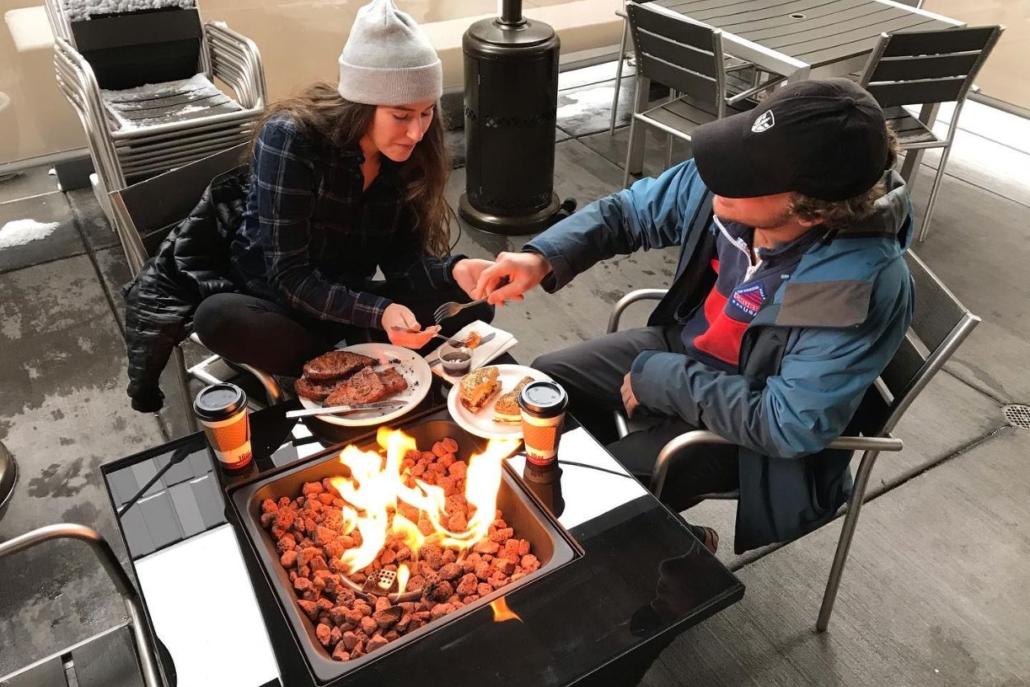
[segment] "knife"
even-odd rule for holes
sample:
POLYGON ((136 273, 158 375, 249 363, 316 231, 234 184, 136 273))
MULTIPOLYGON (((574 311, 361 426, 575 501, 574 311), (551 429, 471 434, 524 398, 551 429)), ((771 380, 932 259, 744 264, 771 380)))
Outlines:
MULTIPOLYGON (((438 350, 431 353, 429 357, 425 358, 426 362, 432 367, 440 362, 439 354, 438 350)), ((482 338, 477 348, 493 340, 496 336, 496 332, 491 332, 482 338)))
POLYGON ((290 419, 304 417, 322 415, 333 415, 346 414, 373 410, 394 409, 408 405, 404 402, 398 401, 384 401, 379 402, 364 404, 335 406, 329 407, 290 411, 286 413, 286 417, 290 419))

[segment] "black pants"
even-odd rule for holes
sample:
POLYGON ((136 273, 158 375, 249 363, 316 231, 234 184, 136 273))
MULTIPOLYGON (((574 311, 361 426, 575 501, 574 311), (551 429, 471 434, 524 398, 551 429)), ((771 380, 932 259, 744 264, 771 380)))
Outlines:
MULTIPOLYGON (((340 340, 352 344, 388 340, 386 332, 320 320, 264 299, 244 294, 225 293, 212 296, 202 302, 194 316, 194 329, 205 346, 215 353, 234 363, 250 365, 268 373, 287 376, 299 376, 305 362, 334 348, 340 340)), ((388 283, 377 283, 369 290, 410 308, 420 323, 425 327, 433 324, 433 313, 440 304, 448 301, 469 302, 468 296, 460 289, 415 291, 403 285, 388 283)), ((471 307, 442 322, 442 335, 449 336, 475 320, 492 321, 494 308, 485 304, 471 307)), ((420 353, 426 354, 437 346, 442 340, 434 338, 420 353)))
MULTIPOLYGON (((550 375, 564 387, 570 396, 570 411, 630 472, 647 485, 659 452, 668 441, 681 434, 698 428, 676 417, 656 418, 656 424, 649 429, 633 432, 619 440, 613 418, 614 411, 624 409, 620 391, 624 378, 638 354, 647 350, 683 353, 681 326, 628 329, 539 357, 532 366, 550 375)), ((677 460, 668 472, 662 494, 662 501, 679 511, 694 505, 696 496, 707 493, 731 491, 739 486, 737 448, 730 446, 709 445, 687 449, 688 455, 677 460)))

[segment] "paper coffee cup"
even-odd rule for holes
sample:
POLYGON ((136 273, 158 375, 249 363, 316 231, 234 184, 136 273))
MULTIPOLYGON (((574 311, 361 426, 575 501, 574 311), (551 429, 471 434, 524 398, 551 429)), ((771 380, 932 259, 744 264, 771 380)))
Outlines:
POLYGON ((248 465, 252 459, 249 419, 246 393, 240 388, 228 382, 205 387, 198 395, 194 403, 194 412, 201 423, 208 441, 220 465, 229 470, 238 470, 248 465))
POLYGON ((537 465, 548 465, 553 463, 556 459, 568 401, 567 395, 563 388, 556 383, 548 381, 537 381, 526 385, 519 394, 518 400, 521 411, 523 436, 528 461, 537 465))

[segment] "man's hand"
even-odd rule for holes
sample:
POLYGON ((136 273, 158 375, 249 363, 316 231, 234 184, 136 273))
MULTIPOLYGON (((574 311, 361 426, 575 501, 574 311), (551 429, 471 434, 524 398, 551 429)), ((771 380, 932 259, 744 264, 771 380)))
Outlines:
POLYGON ((548 260, 540 254, 527 252, 513 253, 501 252, 494 264, 481 272, 473 298, 477 299, 486 298, 491 305, 503 305, 506 300, 521 301, 524 293, 537 286, 551 271, 551 266, 548 260))
POLYGON ((394 302, 386 308, 381 320, 381 326, 386 332, 391 342, 395 345, 417 350, 425 346, 440 329, 440 326, 432 326, 421 332, 421 326, 410 309, 394 302), (394 326, 416 331, 412 333, 393 330, 394 326))
POLYGON ((459 287, 474 300, 476 299, 475 294, 480 277, 484 270, 496 264, 492 261, 481 259, 463 259, 454 264, 452 271, 452 276, 459 287))
POLYGON ((632 417, 635 411, 640 405, 633 391, 631 381, 631 373, 626 373, 621 389, 621 394, 628 418, 632 417))

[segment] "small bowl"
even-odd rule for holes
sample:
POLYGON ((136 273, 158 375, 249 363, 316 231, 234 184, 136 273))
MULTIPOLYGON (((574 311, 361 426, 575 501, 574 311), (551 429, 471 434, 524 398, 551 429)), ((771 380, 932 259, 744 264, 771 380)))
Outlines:
POLYGON ((467 374, 471 370, 472 355, 472 351, 465 347, 455 347, 445 342, 439 347, 438 351, 443 371, 448 375, 453 376, 459 376, 467 374))

